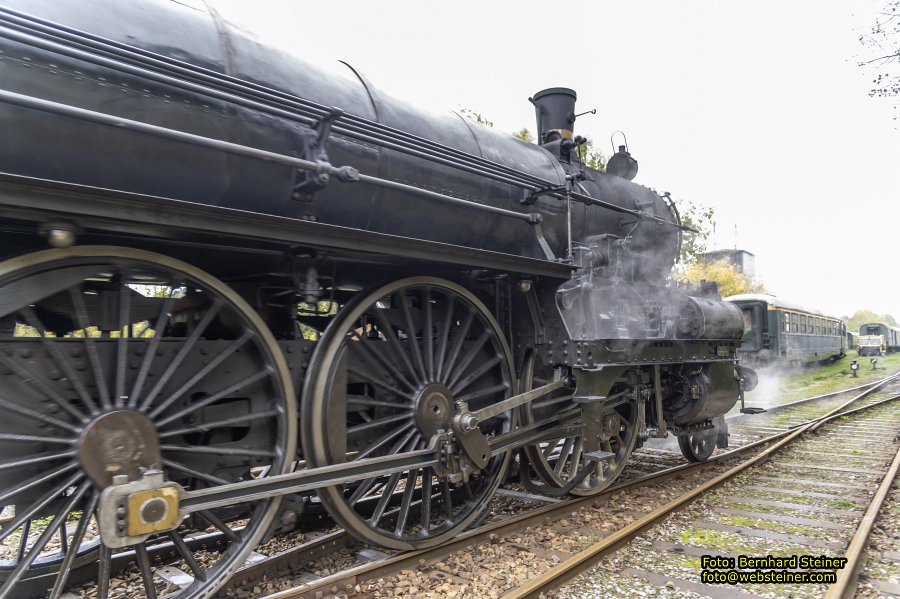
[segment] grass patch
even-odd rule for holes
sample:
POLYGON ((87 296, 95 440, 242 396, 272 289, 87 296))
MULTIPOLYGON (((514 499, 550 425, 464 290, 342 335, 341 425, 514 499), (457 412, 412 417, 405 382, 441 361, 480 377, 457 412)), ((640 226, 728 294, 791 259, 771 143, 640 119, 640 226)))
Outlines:
MULTIPOLYGON (((878 368, 873 371, 868 357, 858 358, 855 352, 850 352, 846 357, 831 364, 823 365, 813 365, 795 368, 774 367, 760 370, 761 387, 765 377, 775 377, 779 380, 775 394, 777 399, 773 404, 784 403, 807 397, 841 390, 859 385, 885 377, 900 370, 900 352, 879 357, 878 368), (851 376, 849 367, 851 360, 857 360, 860 366, 858 379, 851 376)), ((753 391, 747 394, 747 405, 753 405, 754 399, 753 391)))
POLYGON ((836 509, 853 509, 857 510, 862 509, 859 505, 851 501, 844 499, 838 499, 836 500, 832 500, 829 502, 829 506, 836 509))
POLYGON ((723 524, 740 527, 746 527, 811 537, 823 536, 824 532, 810 527, 758 519, 735 515, 719 515, 718 520, 723 524))

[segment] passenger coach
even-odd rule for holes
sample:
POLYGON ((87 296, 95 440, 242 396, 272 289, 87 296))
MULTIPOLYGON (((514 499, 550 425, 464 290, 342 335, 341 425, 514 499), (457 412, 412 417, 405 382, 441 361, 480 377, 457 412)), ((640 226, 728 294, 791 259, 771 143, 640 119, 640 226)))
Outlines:
POLYGON ((783 363, 796 366, 805 363, 831 361, 841 358, 845 355, 847 346, 846 326, 839 318, 833 317, 786 302, 768 294, 740 294, 724 298, 741 308, 744 320, 744 335, 738 353, 745 362, 758 364, 783 363))

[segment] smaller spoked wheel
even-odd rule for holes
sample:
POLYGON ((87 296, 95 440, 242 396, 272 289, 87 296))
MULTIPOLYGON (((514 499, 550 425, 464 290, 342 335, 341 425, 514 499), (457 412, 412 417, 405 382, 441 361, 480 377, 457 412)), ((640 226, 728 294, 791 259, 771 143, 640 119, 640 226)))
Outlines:
POLYGON ((717 437, 717 432, 715 428, 711 429, 678 436, 678 441, 679 447, 684 457, 691 462, 702 462, 707 460, 713 453, 716 447, 717 437))
MULTIPOLYGON (((0 323, 0 367, 0 509, 6 521, 0 532, 0 597, 61 596, 69 586, 94 579, 87 596, 108 597, 119 575, 128 577, 136 596, 179 593, 178 597, 208 597, 246 560, 274 519, 281 498, 269 498, 197 513, 168 530, 154 533, 131 545, 112 549, 103 544, 98 526, 102 491, 114 482, 137 481, 150 469, 191 491, 290 470, 296 443, 296 405, 289 371, 277 341, 255 311, 232 289, 208 273, 169 257, 132 248, 82 246, 31 253, 0 263, 0 323), (182 584, 171 584, 171 573, 180 570, 182 584)), ((140 517, 159 518, 171 508, 159 500, 140 517)))
MULTIPOLYGON (((562 435, 525 448, 529 463, 541 480, 547 485, 557 488, 571 486, 570 493, 577 495, 590 495, 609 487, 622 472, 636 444, 638 424, 638 409, 634 401, 629 401, 632 395, 632 387, 627 377, 623 376, 612 385, 601 419, 603 432, 600 447, 602 451, 613 454, 612 458, 594 462, 593 469, 587 469, 588 462, 580 428, 565 427, 561 429, 562 435), (577 484, 572 481, 575 477, 581 477, 577 484)), ((572 399, 571 390, 559 392, 526 405, 522 413, 523 422, 528 423, 538 421, 555 415, 562 416, 581 409, 572 399)), ((523 391, 547 384, 553 380, 553 369, 543 364, 535 353, 530 353, 522 368, 521 382, 523 391)))
MULTIPOLYGON (((500 401, 516 393, 510 352, 499 326, 485 306, 469 291, 451 282, 425 276, 396 281, 359 294, 341 309, 317 344, 304 388, 302 444, 308 465, 318 467, 349 461, 371 463, 373 472, 382 458, 426 448, 437 431, 449 431, 460 401, 474 411, 500 401)), ((508 452, 491 457, 483 468, 471 470, 467 480, 459 480, 428 467, 412 467, 403 472, 380 476, 319 490, 321 501, 335 520, 360 539, 383 546, 401 549, 428 547, 452 536, 479 517, 502 478, 509 459, 508 452)), ((510 430, 512 415, 507 412, 479 423, 480 431, 489 437, 510 430)))

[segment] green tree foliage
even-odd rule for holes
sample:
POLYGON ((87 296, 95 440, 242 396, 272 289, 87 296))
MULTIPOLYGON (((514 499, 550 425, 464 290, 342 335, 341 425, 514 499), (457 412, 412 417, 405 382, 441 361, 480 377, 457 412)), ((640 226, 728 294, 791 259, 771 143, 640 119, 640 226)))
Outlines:
POLYGON ((689 265, 697 261, 702 253, 708 250, 710 238, 715 228, 715 212, 713 208, 690 201, 677 203, 677 205, 683 224, 698 231, 697 233, 685 231, 683 235, 679 260, 682 264, 689 265))
POLYGON ((458 111, 461 115, 485 127, 493 128, 494 122, 488 119, 480 112, 467 108, 462 108, 458 111))
POLYGON ((877 14, 875 23, 869 32, 860 36, 860 42, 866 49, 867 57, 859 62, 859 66, 871 69, 873 73, 872 87, 869 94, 875 97, 895 97, 900 96, 900 0, 888 0, 877 14))
POLYGON ((729 262, 725 259, 711 262, 697 261, 679 270, 677 277, 679 282, 696 285, 703 281, 713 281, 717 283, 719 291, 722 297, 744 293, 758 293, 765 292, 765 287, 760 281, 752 279, 740 272, 729 262))
POLYGON ((603 172, 605 172, 607 157, 599 150, 595 149, 592 140, 588 139, 585 143, 579 146, 577 150, 580 161, 590 168, 603 172))
POLYGON ((856 311, 851 317, 843 317, 847 324, 847 330, 854 332, 858 332, 861 325, 868 323, 878 322, 887 324, 891 326, 897 326, 897 322, 891 314, 879 314, 869 309, 862 309, 856 311))
POLYGON ((534 137, 528 128, 523 127, 523 128, 519 130, 512 133, 513 136, 523 141, 531 143, 535 141, 534 137))

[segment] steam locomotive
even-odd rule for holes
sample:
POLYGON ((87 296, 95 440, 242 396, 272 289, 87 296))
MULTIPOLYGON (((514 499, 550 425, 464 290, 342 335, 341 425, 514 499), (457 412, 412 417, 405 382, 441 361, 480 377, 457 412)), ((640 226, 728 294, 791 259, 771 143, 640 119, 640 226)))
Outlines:
POLYGON ((209 597, 265 537, 316 503, 360 540, 395 549, 427 547, 456 535, 479 517, 509 470, 529 488, 552 495, 595 493, 613 483, 634 449, 649 438, 675 434, 687 458, 702 461, 727 438, 721 416, 739 400, 749 375, 734 358, 744 332, 740 310, 708 288, 682 290, 668 281, 684 229, 671 199, 632 182, 638 162, 622 147, 601 173, 579 161, 574 90, 553 87, 533 95, 539 140, 535 145, 475 125, 456 115, 432 116, 384 95, 350 64, 340 78, 258 41, 200 1, 4 0, 0 12, 0 359, 0 503, 1 513, 0 596, 59 596, 68 587, 92 579, 105 598, 114 564, 134 560, 150 597, 165 587, 159 565, 174 563, 193 578, 179 596, 209 597), (191 555, 201 545, 214 554, 201 562, 191 555))

